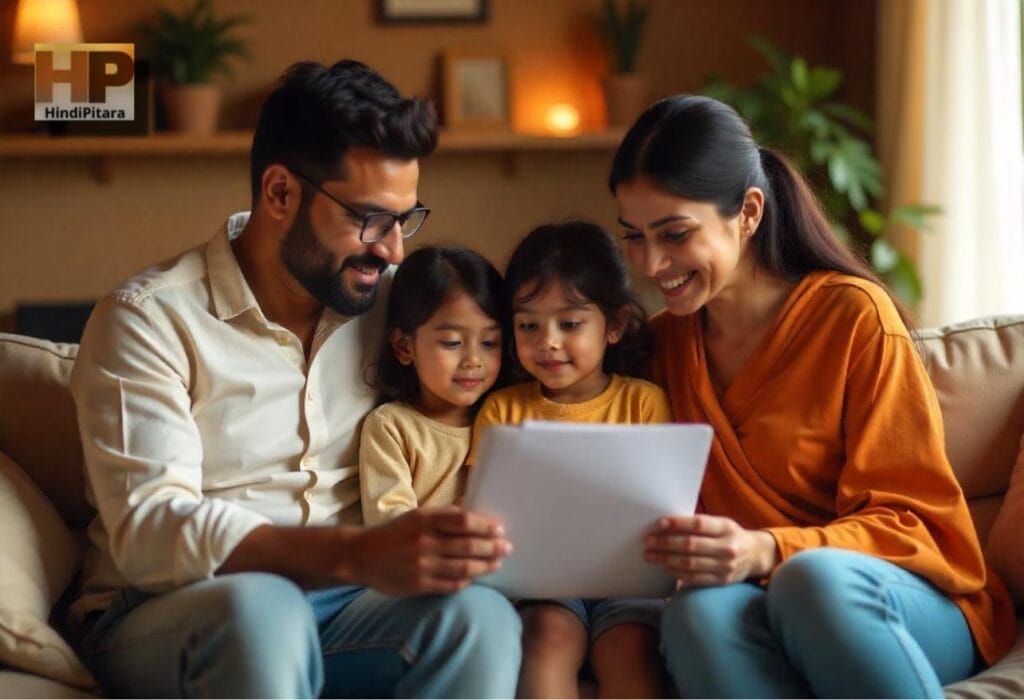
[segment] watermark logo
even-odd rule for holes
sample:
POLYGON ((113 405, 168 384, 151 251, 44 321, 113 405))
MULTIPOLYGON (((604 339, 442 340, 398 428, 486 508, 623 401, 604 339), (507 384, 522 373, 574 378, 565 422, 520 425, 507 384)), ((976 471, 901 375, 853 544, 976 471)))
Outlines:
POLYGON ((135 117, 135 61, 133 44, 74 43, 70 44, 35 44, 35 120, 40 121, 132 121, 135 117))

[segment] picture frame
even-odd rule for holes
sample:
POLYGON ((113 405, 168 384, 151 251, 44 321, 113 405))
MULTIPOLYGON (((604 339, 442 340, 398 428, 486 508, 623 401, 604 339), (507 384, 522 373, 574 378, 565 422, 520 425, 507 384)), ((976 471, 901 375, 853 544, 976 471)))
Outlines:
POLYGON ((489 14, 489 0, 377 0, 377 21, 386 24, 425 24, 448 23, 481 23, 487 21, 489 14))
POLYGON ((507 129, 510 122, 509 78, 508 63, 502 55, 493 53, 459 50, 449 50, 442 53, 441 61, 442 109, 443 123, 450 128, 469 129, 507 129))

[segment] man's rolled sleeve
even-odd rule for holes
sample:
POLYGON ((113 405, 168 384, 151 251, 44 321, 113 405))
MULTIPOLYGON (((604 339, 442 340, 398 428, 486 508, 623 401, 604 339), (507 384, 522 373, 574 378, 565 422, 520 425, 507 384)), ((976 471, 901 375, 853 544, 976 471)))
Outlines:
POLYGON ((109 549, 115 565, 130 585, 157 593, 214 575, 240 541, 256 527, 269 522, 268 518, 243 507, 203 495, 203 443, 192 414, 191 384, 193 380, 187 329, 176 326, 151 298, 139 300, 124 292, 101 300, 89 321, 71 379, 83 445, 87 479, 93 499, 109 537, 109 549))

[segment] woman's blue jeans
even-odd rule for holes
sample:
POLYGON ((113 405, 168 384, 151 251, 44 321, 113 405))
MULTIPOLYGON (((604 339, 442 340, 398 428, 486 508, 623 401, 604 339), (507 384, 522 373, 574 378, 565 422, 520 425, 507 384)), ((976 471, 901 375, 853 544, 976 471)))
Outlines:
POLYGON ((774 572, 766 589, 750 583, 685 590, 676 593, 662 619, 662 651, 682 697, 869 697, 942 698, 942 685, 963 679, 975 672, 978 662, 971 634, 961 611, 940 591, 920 577, 876 557, 832 548, 808 550, 789 558, 774 572))
POLYGON ((126 589, 88 629, 80 646, 84 659, 108 695, 135 697, 479 697, 513 697, 520 666, 520 620, 505 596, 484 587, 472 586, 454 595, 395 598, 362 588, 346 587, 306 592, 284 578, 268 574, 249 573, 219 576, 157 597, 126 589))

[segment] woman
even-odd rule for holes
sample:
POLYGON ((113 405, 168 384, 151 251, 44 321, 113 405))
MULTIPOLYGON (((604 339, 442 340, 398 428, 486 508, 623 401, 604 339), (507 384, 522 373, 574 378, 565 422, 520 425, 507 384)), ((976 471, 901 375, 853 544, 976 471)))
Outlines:
POLYGON ((716 434, 696 516, 665 516, 646 538, 646 557, 670 570, 681 585, 662 621, 662 646, 671 673, 684 696, 942 697, 942 685, 967 677, 1006 652, 1014 638, 1014 616, 1006 590, 985 565, 962 493, 945 454, 940 410, 901 313, 869 268, 836 239, 805 181, 779 154, 755 144, 745 123, 730 107, 706 97, 676 96, 652 105, 629 131, 615 157, 608 186, 616 197, 627 257, 661 288, 667 309, 652 321, 656 336, 654 375, 669 392, 675 420, 711 423, 716 434))

